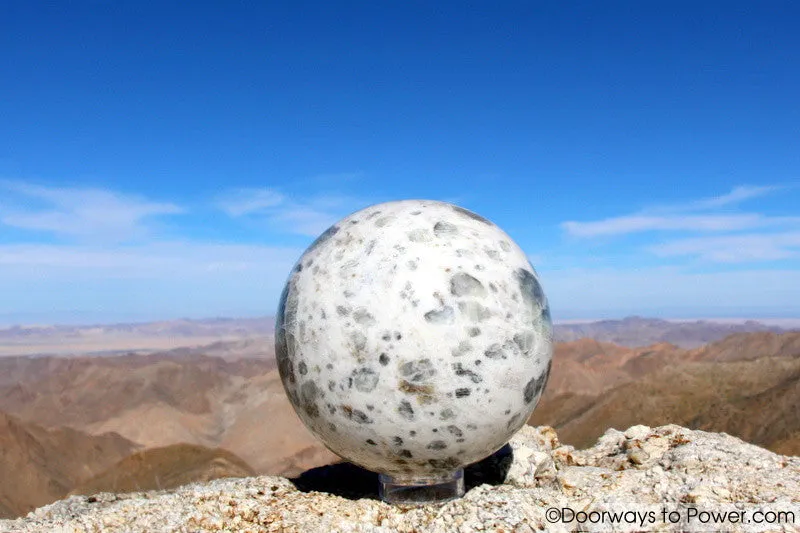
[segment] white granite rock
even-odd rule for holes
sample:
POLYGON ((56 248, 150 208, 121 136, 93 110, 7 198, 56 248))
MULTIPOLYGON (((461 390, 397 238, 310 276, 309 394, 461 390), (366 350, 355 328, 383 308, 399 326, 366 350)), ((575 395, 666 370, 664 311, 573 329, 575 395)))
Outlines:
POLYGON ((282 296, 276 322, 276 351, 283 384, 300 418, 333 452, 366 468, 405 479, 439 477, 488 456, 502 446, 529 418, 547 383, 552 355, 552 329, 548 304, 534 270, 523 251, 495 224, 455 205, 434 201, 410 200, 375 205, 346 217, 321 235, 296 263, 282 296))
MULTIPOLYGON (((642 428, 631 434, 612 430, 592 448, 578 451, 559 444, 553 429, 524 427, 511 441, 510 465, 504 458, 483 468, 507 471, 506 482, 497 485, 481 484, 475 473, 466 497, 451 502, 414 507, 389 505, 372 498, 350 499, 323 492, 301 492, 287 479, 272 477, 218 480, 161 492, 75 496, 37 510, 16 521, 0 521, 0 531, 31 532, 98 532, 223 531, 319 533, 340 532, 386 533, 397 532, 560 531, 797 531, 800 524, 800 458, 781 456, 729 436, 671 426, 642 428), (695 505, 710 509, 795 509, 795 523, 767 524, 748 523, 704 524, 698 521, 673 524, 661 522, 660 508, 681 509, 684 514, 695 505), (638 526, 636 521, 613 524, 565 523, 553 518, 553 509, 590 512, 614 511, 644 512, 652 508, 655 520, 638 526), (638 447, 649 455, 645 462, 632 461, 628 450, 638 447)), ((354 475, 335 480, 342 493, 354 482, 354 475)))

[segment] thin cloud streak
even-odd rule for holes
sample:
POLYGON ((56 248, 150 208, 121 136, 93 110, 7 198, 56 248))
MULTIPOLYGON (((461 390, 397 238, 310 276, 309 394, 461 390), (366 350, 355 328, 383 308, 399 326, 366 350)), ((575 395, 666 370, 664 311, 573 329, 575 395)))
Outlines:
POLYGON ((750 234, 680 239, 648 247, 649 251, 661 257, 694 256, 701 259, 715 262, 734 263, 750 261, 770 261, 798 257, 800 253, 800 232, 796 232, 750 234))
POLYGON ((315 237, 344 216, 357 209, 366 205, 363 201, 337 194, 321 195, 304 199, 291 198, 273 189, 265 188, 261 189, 237 189, 222 196, 217 202, 218 207, 233 218, 247 218, 263 221, 278 230, 301 235, 315 237))
POLYGON ((12 204, 6 199, 3 203, 3 213, 0 217, 0 224, 20 229, 46 232, 73 238, 119 242, 146 235, 149 231, 148 220, 154 217, 181 214, 185 210, 174 203, 150 201, 138 196, 125 195, 102 189, 88 188, 65 188, 38 186, 17 181, 0 181, 0 188, 18 199, 12 204))

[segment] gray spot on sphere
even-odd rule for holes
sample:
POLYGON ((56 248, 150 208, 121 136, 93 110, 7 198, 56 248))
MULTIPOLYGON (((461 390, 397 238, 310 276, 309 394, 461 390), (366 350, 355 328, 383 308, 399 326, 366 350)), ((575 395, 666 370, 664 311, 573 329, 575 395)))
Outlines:
POLYGON ((481 216, 475 213, 461 207, 453 205, 452 209, 458 213, 471 219, 484 223, 488 225, 493 225, 493 223, 481 216))
POLYGON ((323 244, 336 234, 339 230, 338 225, 333 225, 323 232, 308 248, 305 253, 309 253, 323 244))
POLYGON ((537 279, 532 273, 525 269, 520 268, 516 270, 515 275, 518 281, 521 293, 527 304, 531 307, 540 310, 544 308, 546 304, 544 293, 537 279))
POLYGON ((400 372, 408 381, 417 383, 426 381, 435 375, 436 371, 433 365, 429 359, 423 359, 405 363, 400 366, 400 372))
POLYGON ((364 308, 358 308, 353 314, 353 318, 357 323, 368 326, 375 325, 376 321, 372 314, 371 314, 364 308))
POLYGON ((370 392, 374 390, 379 380, 378 374, 373 370, 369 368, 361 368, 353 372, 353 382, 357 390, 364 392, 370 392))
POLYGON ((386 217, 382 217, 375 222, 376 227, 384 227, 393 221, 396 218, 393 216, 384 216, 386 217))
POLYGON ((524 399, 526 403, 531 403, 536 398, 540 396, 548 380, 551 367, 551 362, 549 362, 545 372, 537 378, 531 379, 527 384, 524 391, 524 399))
POLYGON ((447 445, 444 441, 440 440, 438 440, 431 442, 427 447, 428 449, 435 450, 439 450, 446 449, 447 445))
POLYGON ((415 416, 413 408, 409 402, 405 400, 400 402, 398 407, 398 411, 401 416, 407 420, 412 421, 414 420, 415 416))
POLYGON ((524 354, 528 355, 533 346, 534 340, 534 334, 531 332, 522 332, 514 335, 513 339, 519 348, 524 354))
POLYGON ((454 311, 452 307, 448 306, 444 306, 442 309, 427 311, 424 315, 425 320, 434 324, 452 324, 454 321, 454 311))
POLYGON ((362 333, 358 331, 351 333, 350 337, 354 347, 358 351, 362 351, 365 349, 367 340, 366 336, 362 333))
POLYGON ((494 359, 502 358, 504 355, 503 346, 495 342, 495 344, 490 345, 484 353, 487 358, 494 359))
POLYGON ((434 235, 437 237, 443 237, 457 235, 458 233, 458 228, 454 225, 450 223, 443 221, 438 221, 434 226, 434 235))
POLYGON ((460 273, 452 276, 450 283, 450 290, 453 295, 458 296, 468 296, 485 297, 487 293, 486 289, 480 281, 472 275, 465 273, 460 273))

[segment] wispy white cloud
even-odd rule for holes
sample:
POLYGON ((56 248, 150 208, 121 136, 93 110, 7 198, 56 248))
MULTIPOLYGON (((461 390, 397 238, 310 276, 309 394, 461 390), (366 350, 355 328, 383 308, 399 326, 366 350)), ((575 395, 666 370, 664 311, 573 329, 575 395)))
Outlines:
POLYGON ((562 228, 572 236, 581 237, 611 236, 650 231, 691 231, 714 232, 739 230, 778 225, 800 221, 800 217, 796 218, 771 218, 756 214, 743 214, 739 215, 703 215, 681 216, 661 216, 631 215, 616 217, 590 222, 580 222, 570 221, 562 223, 562 228))
POLYGON ((91 240, 122 241, 146 235, 148 227, 147 223, 153 217, 177 214, 185 211, 174 203, 152 201, 138 196, 126 195, 102 189, 82 188, 48 187, 18 181, 0 180, 0 190, 5 191, 4 199, 0 204, 0 224, 17 228, 51 233, 69 237, 91 240))
POLYGON ((272 189, 238 189, 231 191, 223 197, 219 199, 218 204, 221 209, 229 215, 235 217, 266 212, 284 203, 286 199, 284 195, 272 189))
POLYGON ((766 195, 780 189, 776 186, 739 186, 720 196, 677 204, 653 207, 633 214, 586 222, 574 221, 566 221, 561 224, 562 229, 572 236, 581 237, 611 236, 652 231, 684 231, 715 232, 738 231, 756 228, 783 226, 800 222, 800 217, 768 217, 757 213, 725 214, 713 213, 718 209, 735 205, 750 199, 766 195))
POLYGON ((682 207, 687 210, 703 210, 719 208, 737 204, 750 199, 766 195, 775 192, 781 188, 777 186, 738 186, 726 194, 689 203, 684 206, 674 206, 678 208, 682 207))
POLYGON ((647 249, 660 257, 692 256, 705 260, 717 262, 734 263, 753 261, 768 261, 800 257, 800 230, 790 232, 747 234, 679 239, 651 246, 647 249))
POLYGON ((562 229, 569 235, 580 238, 599 237, 613 237, 639 233, 661 232, 670 234, 667 241, 659 234, 659 240, 643 247, 642 250, 663 258, 686 257, 720 263, 737 263, 753 261, 771 261, 797 257, 800 231, 800 216, 771 216, 753 212, 731 213, 729 208, 745 201, 773 193, 786 187, 768 186, 739 186, 720 196, 670 205, 663 205, 627 215, 586 222, 568 221, 561 224, 562 229), (674 233, 686 234, 679 238, 674 233))
POLYGON ((287 232, 310 236, 316 236, 347 214, 360 207, 364 207, 367 203, 344 195, 336 194, 320 195, 302 199, 287 196, 274 189, 267 188, 257 189, 238 189, 229 192, 218 198, 217 206, 232 217, 249 217, 263 220, 277 229, 287 232))

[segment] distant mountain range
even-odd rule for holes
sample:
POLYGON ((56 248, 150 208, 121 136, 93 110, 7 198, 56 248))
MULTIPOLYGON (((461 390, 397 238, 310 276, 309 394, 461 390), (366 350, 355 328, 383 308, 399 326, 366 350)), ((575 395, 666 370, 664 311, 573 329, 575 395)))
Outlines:
POLYGON ((737 323, 707 320, 685 321, 671 321, 633 316, 618 320, 605 320, 580 323, 558 324, 553 328, 556 342, 567 342, 585 338, 631 347, 644 346, 665 342, 684 348, 694 348, 704 344, 717 341, 735 333, 760 332, 764 331, 778 333, 790 330, 752 320, 737 323))
MULTIPOLYGON (((105 325, 67 326, 16 326, 0 329, 0 355, 109 355, 131 353, 151 353, 175 350, 181 353, 200 353, 225 357, 271 357, 273 353, 272 337, 274 332, 274 319, 269 317, 243 319, 219 318, 200 320, 177 320, 143 323, 126 323, 105 325)), ((790 330, 752 320, 736 323, 712 320, 678 321, 637 317, 629 317, 619 320, 605 320, 580 323, 557 323, 554 329, 556 341, 565 342, 586 338, 632 347, 668 342, 684 348, 692 348, 721 339, 733 333, 768 331, 778 333, 790 330)), ((800 330, 800 319, 795 322, 800 330)))

